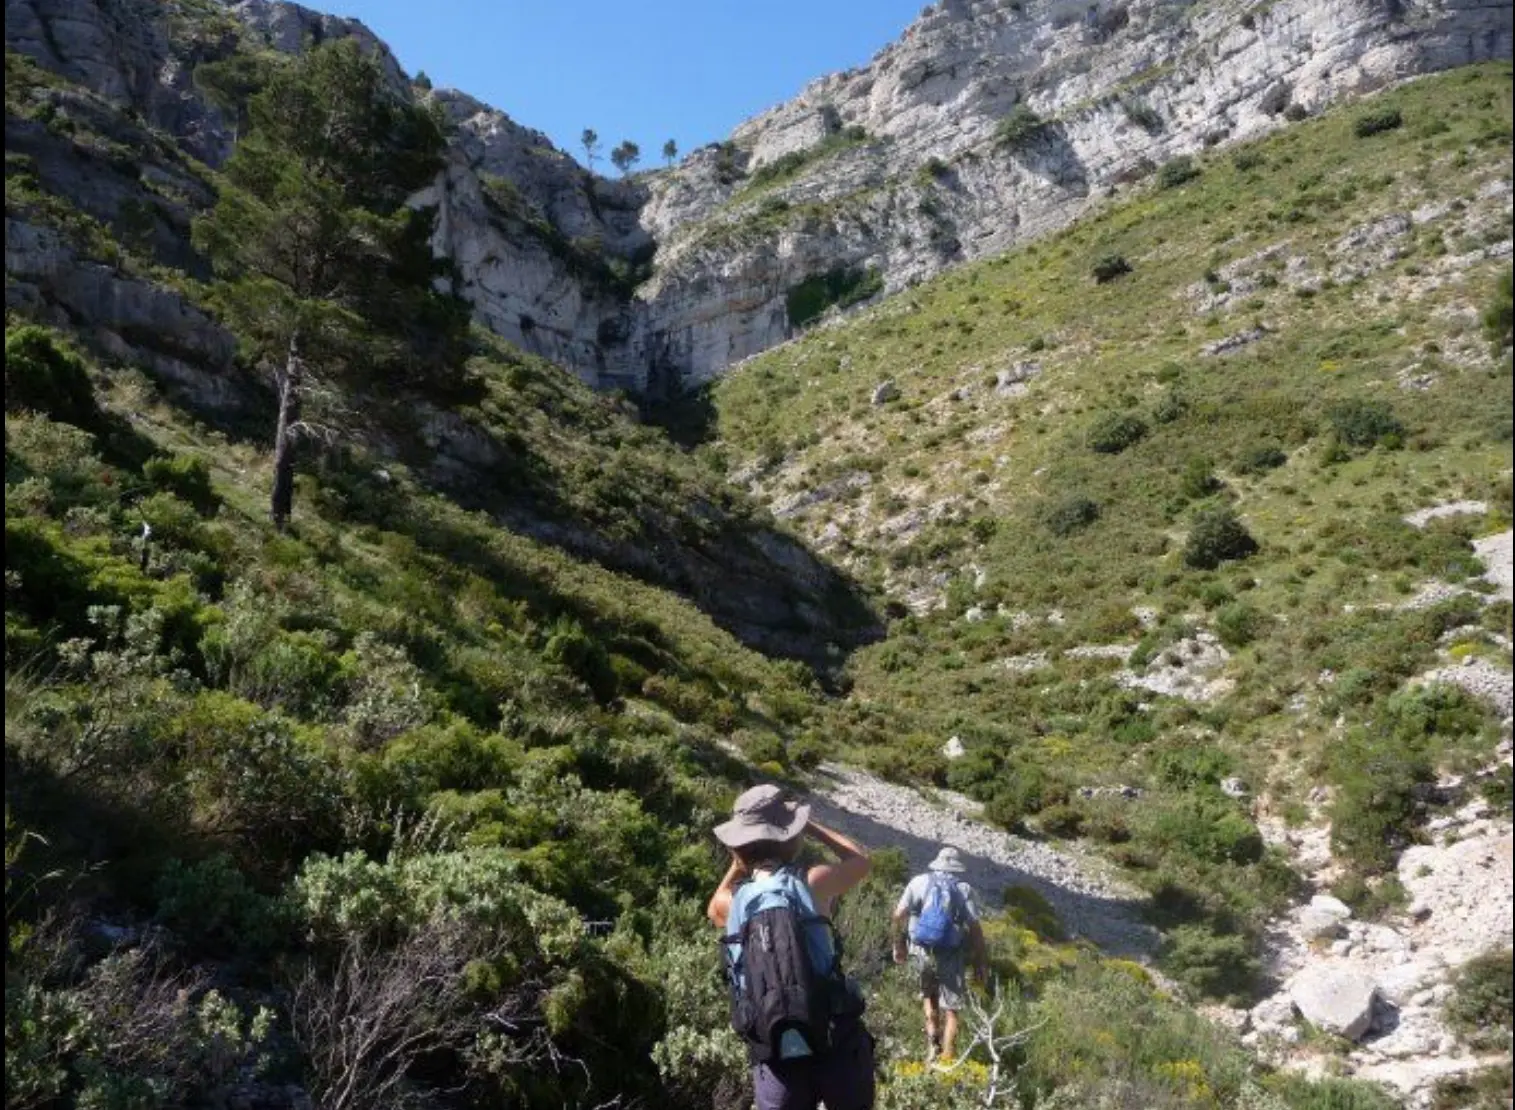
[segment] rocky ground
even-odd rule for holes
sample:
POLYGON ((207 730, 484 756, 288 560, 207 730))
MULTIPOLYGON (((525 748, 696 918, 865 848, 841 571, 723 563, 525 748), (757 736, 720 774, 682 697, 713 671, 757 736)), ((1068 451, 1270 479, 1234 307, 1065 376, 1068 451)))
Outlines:
MULTIPOLYGON (((1430 1088, 1444 1076, 1474 1071, 1500 1060, 1473 1055, 1459 1044, 1442 1016, 1453 972, 1474 956, 1510 945, 1515 887, 1512 883, 1512 832, 1509 820, 1494 817, 1483 802, 1475 801, 1432 823, 1432 842, 1405 851, 1397 874, 1409 897, 1404 911, 1378 923, 1360 921, 1337 899, 1319 894, 1277 925, 1270 938, 1269 971, 1278 989, 1249 1011, 1232 1011, 1223 1018, 1243 1031, 1244 1040, 1273 1062, 1307 1071, 1333 1070, 1384 1083, 1400 1093, 1412 1109, 1430 1105, 1430 1088), (1332 1043, 1341 1056, 1307 1037, 1306 1022, 1341 1039, 1332 1043)), ((1509 774, 1509 754, 1502 761, 1509 774)))
MULTIPOLYGON (((1500 1063, 1501 1057, 1478 1057, 1460 1045, 1442 1016, 1455 970, 1481 953, 1509 948, 1515 927, 1515 878, 1512 874, 1512 824, 1474 796, 1477 777, 1511 773, 1511 678, 1508 641, 1472 628, 1499 651, 1495 657, 1467 655, 1458 660, 1444 645, 1445 664, 1419 677, 1417 683, 1449 682, 1490 703, 1503 719, 1505 733, 1496 761, 1476 776, 1447 776, 1436 787, 1457 809, 1428 823, 1429 842, 1409 848, 1400 857, 1397 875, 1407 895, 1403 910, 1379 922, 1358 921, 1341 901, 1320 892, 1275 925, 1269 939, 1268 970, 1277 989, 1249 1011, 1217 1012, 1264 1056, 1281 1065, 1316 1072, 1333 1070, 1389 1085, 1415 1110, 1431 1105, 1432 1088, 1439 1079, 1500 1063), (1334 1035, 1335 1054, 1307 1036, 1309 1026, 1334 1035)), ((1337 876, 1330 848, 1330 829, 1321 816, 1325 793, 1314 794, 1315 820, 1292 830, 1265 816, 1258 822, 1266 839, 1283 847, 1315 889, 1324 890, 1337 876)), ((1496 598, 1509 599, 1512 579, 1510 530, 1474 541, 1496 598)), ((1405 518, 1418 527, 1440 516, 1487 511, 1482 504, 1465 502, 1424 509, 1405 518)), ((1470 642, 1459 629, 1451 631, 1445 642, 1470 642)))
POLYGON ((859 770, 826 763, 815 776, 810 799, 815 817, 873 848, 892 847, 904 850, 913 873, 922 871, 944 844, 959 849, 967 869, 965 878, 995 906, 1006 886, 1017 885, 1034 888, 1053 906, 1071 936, 1088 938, 1109 953, 1142 959, 1150 956, 1157 946, 1157 932, 1140 920, 1141 893, 1111 877, 1105 864, 1065 847, 1057 848, 998 830, 978 818, 976 802, 943 790, 934 801, 908 787, 891 784, 859 770))

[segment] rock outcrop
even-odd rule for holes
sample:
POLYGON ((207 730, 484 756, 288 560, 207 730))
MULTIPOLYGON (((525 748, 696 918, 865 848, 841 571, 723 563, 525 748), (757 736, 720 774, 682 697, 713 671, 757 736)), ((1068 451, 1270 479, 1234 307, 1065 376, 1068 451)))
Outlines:
MULTIPOLYGON (((614 182, 589 174, 542 136, 461 92, 436 92, 457 136, 446 173, 419 201, 441 208, 436 247, 458 263, 462 290, 483 323, 514 343, 559 362, 592 384, 657 395, 706 380, 795 334, 790 297, 803 283, 828 277, 893 292, 963 260, 984 256, 1059 227, 1172 158, 1260 133, 1337 100, 1423 73, 1510 54, 1512 9, 1496 0, 1284 0, 1263 6, 1234 0, 1197 6, 1154 0, 1090 4, 1080 0, 940 0, 866 66, 813 81, 794 99, 739 126, 729 141, 697 150, 675 168, 614 182)), ((360 23, 274 0, 227 0, 223 8, 170 8, 145 0, 6 0, 6 44, 170 135, 195 158, 216 166, 231 148, 233 129, 194 86, 194 66, 251 46, 292 52, 307 43, 354 35, 378 53, 399 88, 409 85, 390 51, 360 23)))

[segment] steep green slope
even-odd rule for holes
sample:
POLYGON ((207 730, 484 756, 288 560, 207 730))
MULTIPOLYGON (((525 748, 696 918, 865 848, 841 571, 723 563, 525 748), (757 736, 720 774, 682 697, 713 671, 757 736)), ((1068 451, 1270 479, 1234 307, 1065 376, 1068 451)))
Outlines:
POLYGON ((823 328, 720 381, 710 397, 732 471, 819 545, 895 599, 890 636, 853 658, 854 693, 832 726, 851 754, 895 775, 969 790, 1002 822, 1103 841, 1153 889, 1158 922, 1173 929, 1169 968, 1208 994, 1246 996, 1258 969, 1246 953, 1294 881, 1283 858, 1265 850, 1246 804, 1224 795, 1220 782, 1235 777, 1286 823, 1307 821, 1314 787, 1333 787, 1336 850, 1356 870, 1340 889, 1360 904, 1393 902, 1377 875, 1425 815, 1425 788, 1439 769, 1465 769, 1486 758, 1499 733, 1488 708, 1454 688, 1401 692, 1406 681, 1448 657, 1481 656, 1508 672, 1509 602, 1491 599, 1468 539, 1510 527, 1510 338, 1497 319, 1509 311, 1511 71, 1494 65, 1417 81, 1257 143, 1164 167, 1151 184, 1063 234, 919 287, 844 325, 823 328), (1413 527, 1406 513, 1463 499, 1482 507, 1413 527), (1122 784, 1147 791, 1136 804, 1101 790, 1122 784), (952 735, 968 750, 958 761, 940 753, 952 735))
MULTIPOLYGON (((1055 241, 926 287, 844 331, 823 331, 723 383, 714 397, 733 462, 774 456, 764 495, 856 473, 885 477, 900 505, 867 490, 841 555, 900 595, 945 570, 949 610, 899 617, 888 641, 855 657, 852 697, 828 701, 804 666, 755 653, 742 640, 832 664, 871 624, 856 592, 717 478, 707 450, 688 455, 554 368, 478 336, 447 390, 372 382, 349 391, 343 441, 305 454, 287 535, 266 524, 271 404, 209 327, 218 292, 181 234, 215 178, 117 109, 32 68, 8 105, 7 220, 63 234, 58 270, 174 309, 175 333, 123 330, 147 374, 90 326, 66 338, 33 322, 70 317, 19 293, 7 322, 7 1104, 21 1106, 323 1105, 734 1107, 746 1105, 702 902, 724 862, 703 837, 739 785, 841 753, 975 792, 1006 822, 1096 833, 1150 877, 1173 969, 1201 993, 1246 994, 1258 919, 1292 881, 1216 781, 1237 769, 1261 786, 1270 753, 1289 747, 1309 774, 1338 712, 1357 754, 1382 731, 1413 757, 1391 767, 1397 799, 1446 755, 1487 747, 1483 712, 1455 696, 1388 696, 1433 650, 1439 631, 1474 617, 1508 632, 1508 610, 1459 601, 1408 613, 1338 610, 1398 596, 1384 572, 1467 575, 1465 527, 1412 532, 1381 520, 1385 493, 1480 494, 1508 466, 1507 375, 1462 309, 1485 303, 1496 265, 1481 257, 1452 268, 1430 242, 1358 284, 1287 293, 1291 270, 1212 322, 1166 292, 1226 268, 1196 227, 1237 257, 1286 233, 1319 245, 1416 188, 1434 199, 1458 156, 1465 205, 1417 225, 1485 239, 1446 248, 1454 260, 1509 233, 1475 191, 1509 149, 1509 70, 1457 75, 1396 91, 1405 126, 1356 142, 1348 115, 1280 135, 1248 171, 1205 162, 1200 178, 1118 209, 1055 241), (1138 634, 1129 606, 1160 610, 1141 652, 1152 655, 1208 622, 1237 647, 1230 690, 1201 707, 1120 689, 1110 662, 1064 649, 1138 634), (1340 421, 1387 443, 1325 450, 1320 397, 1358 398, 1408 350, 1372 321, 1394 309, 1439 381, 1423 394, 1391 394, 1401 433, 1361 406, 1340 421), (1233 497, 1263 548, 1245 565, 1186 571, 1175 551, 1193 504, 1233 497), (164 201, 143 238, 111 220, 171 162, 195 188, 164 201), (1090 454, 1081 428, 1111 408, 1141 410, 1149 433, 1120 455, 1090 454), (946 495, 964 501, 907 544, 879 543, 870 523, 946 495), (1025 349, 1043 363, 1024 397, 988 401, 986 379, 1025 349), (1272 332, 1225 362, 1195 356, 1199 343, 1243 328, 1259 313, 1272 332), (1139 816, 1069 790, 1119 780, 1150 787, 1139 816), (1233 460, 1272 437, 1293 452, 1283 469, 1242 478, 1233 460), (1322 666, 1337 670, 1341 695, 1288 705, 1322 666), (1089 263, 1118 250, 1133 272, 1096 287, 1089 263), (1185 460, 1202 446, 1229 485, 1214 492, 1185 460), (88 217, 66 192, 116 174, 88 217), (1391 278, 1408 284, 1387 307, 1356 299, 1391 278), (1006 671, 997 660, 1040 652, 1052 670, 1006 671), (1344 531, 1328 532, 1314 509, 1339 499, 1344 531), (971 754, 948 768, 938 749, 955 732, 971 754), (873 407, 871 387, 889 376, 905 396, 873 407), (970 438, 1000 423, 1003 443, 970 438), (966 384, 964 400, 926 400, 966 384)), ((1026 1106, 1386 1106, 1363 1087, 1283 1081, 1131 966, 1065 941, 1036 900, 1015 896, 991 929, 996 971, 1010 990, 998 1031, 1032 1030, 1012 1069, 1026 1106)), ((915 1063, 919 1010, 905 977, 886 968, 885 922, 904 872, 898 853, 879 851, 875 877, 839 914, 883 1050, 887 1108, 974 1106, 990 1075, 983 1052, 956 1074, 927 1074, 915 1063)), ((1461 647, 1498 656, 1479 632, 1463 629, 1461 647)))

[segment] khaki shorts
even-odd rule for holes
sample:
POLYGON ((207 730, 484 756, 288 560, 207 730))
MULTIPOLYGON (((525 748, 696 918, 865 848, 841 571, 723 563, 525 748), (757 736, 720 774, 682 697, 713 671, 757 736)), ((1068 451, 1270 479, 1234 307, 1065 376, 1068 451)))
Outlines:
POLYGON ((919 991, 922 998, 934 999, 941 1009, 956 1012, 965 1008, 966 983, 966 962, 964 948, 927 950, 911 944, 910 961, 919 978, 919 991))

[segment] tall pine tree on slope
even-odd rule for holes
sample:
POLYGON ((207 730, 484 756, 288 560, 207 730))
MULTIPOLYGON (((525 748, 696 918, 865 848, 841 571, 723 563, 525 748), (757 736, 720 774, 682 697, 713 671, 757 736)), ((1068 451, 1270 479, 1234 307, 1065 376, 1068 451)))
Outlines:
POLYGON ((248 130, 226 165, 216 206, 196 222, 193 240, 227 281, 217 290, 221 309, 259 367, 271 375, 278 400, 270 517, 282 531, 292 511, 295 450, 301 436, 333 432, 340 419, 339 388, 357 375, 433 379, 456 367, 467 324, 467 311, 457 299, 433 288, 441 269, 428 246, 435 212, 407 207, 405 201, 440 171, 445 140, 440 118, 390 87, 377 60, 364 54, 354 40, 317 47, 278 68, 248 106, 248 130))

